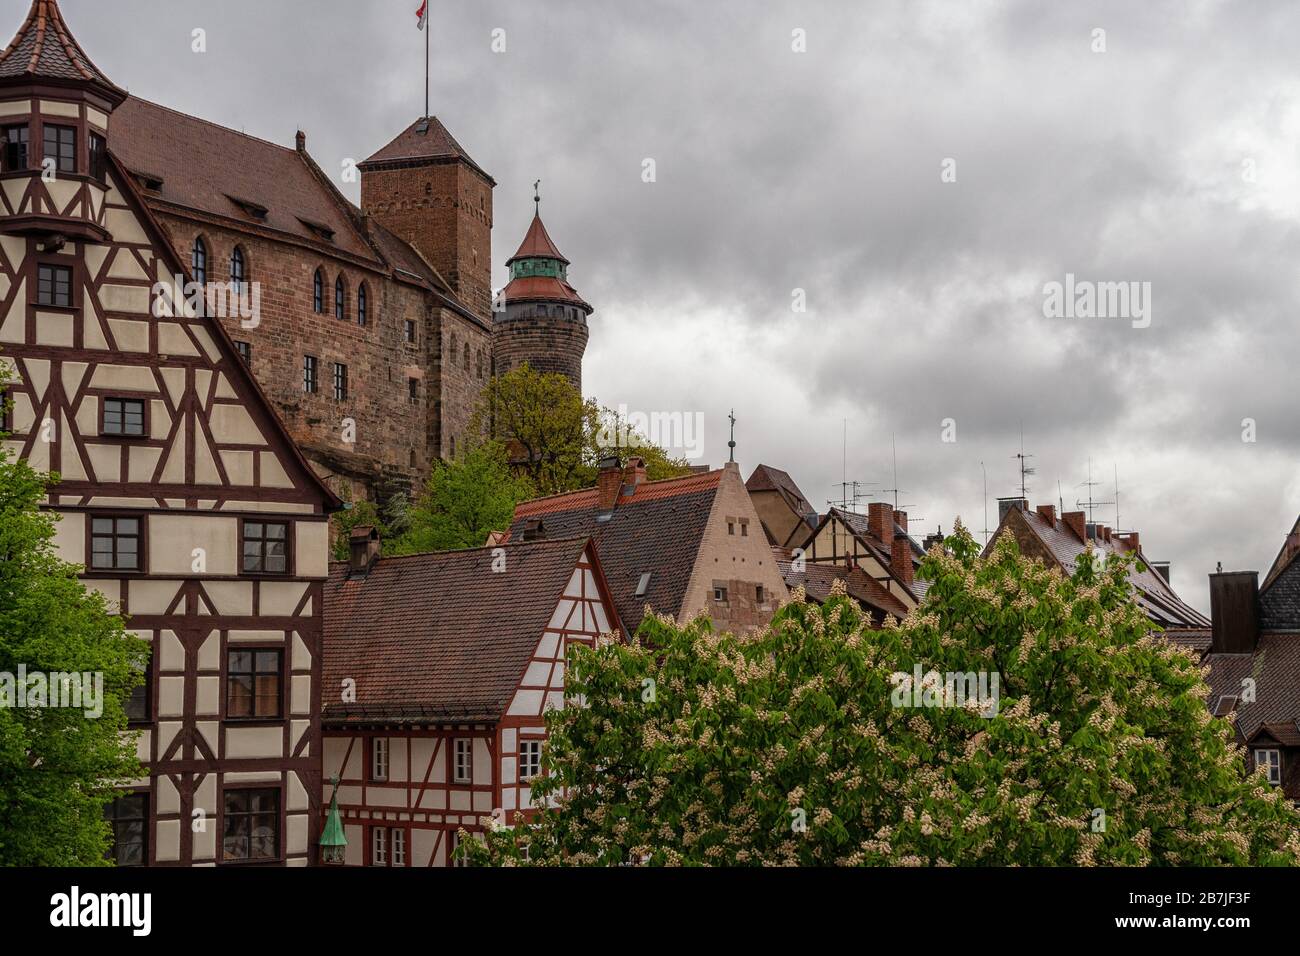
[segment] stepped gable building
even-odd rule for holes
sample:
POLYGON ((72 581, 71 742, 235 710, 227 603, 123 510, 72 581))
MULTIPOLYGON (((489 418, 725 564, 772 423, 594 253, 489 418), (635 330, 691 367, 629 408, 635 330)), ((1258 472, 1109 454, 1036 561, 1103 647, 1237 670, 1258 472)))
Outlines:
POLYGON ((433 460, 451 457, 465 439, 483 387, 498 365, 504 371, 526 360, 537 368, 561 371, 579 384, 590 308, 566 282, 567 264, 536 219, 511 267, 512 280, 494 315, 491 284, 494 181, 435 117, 422 117, 359 165, 361 206, 349 202, 337 187, 339 172, 322 169, 309 153, 304 132, 287 148, 141 99, 125 95, 115 107, 107 144, 194 281, 223 287, 234 282, 258 308, 255 322, 234 314, 211 305, 312 466, 336 488, 374 499, 420 487, 433 460))
POLYGON ((1201 661, 1208 666, 1211 694, 1208 703, 1215 715, 1232 721, 1238 742, 1246 749, 1249 769, 1263 771, 1271 783, 1281 786, 1289 799, 1300 802, 1300 559, 1300 521, 1297 521, 1260 587, 1257 571, 1210 574, 1212 645, 1201 661))
POLYGON ((1005 499, 1000 501, 1001 512, 999 527, 984 550, 986 556, 1002 534, 1014 535, 1022 554, 1058 567, 1066 574, 1073 573, 1076 560, 1090 546, 1106 554, 1137 554, 1137 559, 1129 572, 1129 580, 1135 589, 1138 602, 1153 622, 1165 630, 1167 636, 1192 648, 1205 640, 1210 624, 1209 619, 1184 602, 1173 590, 1168 579, 1168 565, 1149 561, 1141 550, 1139 532, 1118 533, 1103 525, 1087 522, 1084 511, 1068 512, 1058 517, 1055 505, 1040 505, 1033 512, 1025 499, 1005 499))
POLYGON ((64 560, 84 567, 83 581, 128 618, 128 627, 153 646, 144 686, 126 708, 149 774, 109 808, 117 863, 125 865, 306 864, 313 859, 320 812, 320 700, 322 592, 327 572, 328 514, 341 505, 304 459, 221 323, 197 314, 169 294, 171 276, 190 270, 137 180, 109 146, 129 98, 95 66, 71 34, 54 0, 36 0, 0 62, 0 357, 11 373, 5 447, 38 469, 60 473, 43 506, 58 516, 56 547, 64 560))
POLYGON ((746 487, 760 516, 769 541, 773 546, 788 547, 792 538, 804 539, 811 530, 817 527, 820 517, 787 472, 765 465, 759 465, 746 482, 746 487))
POLYGON ((544 710, 563 707, 566 648, 575 642, 590 646, 604 636, 624 636, 594 545, 586 538, 508 543, 501 547, 384 558, 370 529, 356 529, 350 562, 333 564, 326 589, 324 685, 331 689, 323 707, 325 780, 338 775, 337 814, 347 842, 344 862, 353 866, 450 866, 459 828, 479 833, 488 817, 513 826, 521 812, 526 820, 534 807, 529 781, 540 773, 541 749, 546 737, 544 710), (343 687, 355 687, 348 700, 338 692, 343 687))
POLYGON ((807 563, 859 567, 908 610, 916 606, 924 596, 928 584, 916 575, 925 553, 908 534, 908 515, 883 502, 871 502, 866 516, 841 508, 831 508, 808 533, 796 532, 790 541, 807 563))
POLYGON ((705 612, 719 630, 743 631, 766 625, 788 593, 735 462, 717 471, 652 482, 646 480, 644 461, 631 457, 625 468, 615 456, 602 461, 596 487, 519 504, 507 536, 509 541, 529 541, 577 535, 591 536, 596 541, 619 615, 629 634, 635 634, 647 608, 683 623, 705 612))

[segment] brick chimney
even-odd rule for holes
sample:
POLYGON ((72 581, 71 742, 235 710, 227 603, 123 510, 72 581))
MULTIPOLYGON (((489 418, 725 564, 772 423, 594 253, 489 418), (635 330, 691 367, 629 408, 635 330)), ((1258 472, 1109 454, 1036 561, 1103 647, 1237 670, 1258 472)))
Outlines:
POLYGON ((909 538, 901 535, 891 540, 891 569, 900 580, 909 587, 914 583, 914 569, 909 538))
POLYGON ((304 152, 306 149, 306 133, 299 129, 296 134, 296 148, 298 152, 304 152))
POLYGON ((372 526, 356 526, 349 534, 349 573, 355 575, 363 575, 368 573, 373 564, 381 555, 381 543, 378 531, 372 526))
POLYGON ((889 503, 873 502, 868 504, 868 520, 869 532, 883 543, 885 548, 890 548, 894 538, 894 527, 893 522, 894 510, 889 503))
POLYGON ((1056 523, 1056 506, 1049 504, 1039 504, 1036 508, 1037 513, 1045 519, 1048 523, 1054 527, 1056 523))
POLYGON ((623 473, 623 484, 637 487, 646 481, 646 466, 643 458, 634 456, 629 458, 623 473))
POLYGON ((609 512, 615 508, 623 481, 623 469, 620 459, 616 456, 609 456, 600 460, 597 483, 598 499, 598 512, 609 512))
POLYGON ((1074 512, 1067 512, 1062 514, 1062 519, 1072 530, 1082 543, 1087 543, 1086 514, 1082 511, 1076 511, 1074 512))
POLYGON ((1140 537, 1138 532, 1133 531, 1121 535, 1117 535, 1120 539, 1126 542, 1130 548, 1136 551, 1140 549, 1140 537))
POLYGON ((908 532, 908 517, 907 512, 896 510, 893 513, 893 520, 904 532, 908 532))

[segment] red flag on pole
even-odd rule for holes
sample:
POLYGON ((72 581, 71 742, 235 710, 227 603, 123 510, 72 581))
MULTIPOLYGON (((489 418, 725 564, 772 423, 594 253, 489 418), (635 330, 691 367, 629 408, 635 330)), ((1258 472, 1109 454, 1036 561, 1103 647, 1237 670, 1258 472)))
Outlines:
POLYGON ((426 27, 428 16, 428 0, 423 1, 417 12, 418 22, 418 29, 423 31, 426 27))

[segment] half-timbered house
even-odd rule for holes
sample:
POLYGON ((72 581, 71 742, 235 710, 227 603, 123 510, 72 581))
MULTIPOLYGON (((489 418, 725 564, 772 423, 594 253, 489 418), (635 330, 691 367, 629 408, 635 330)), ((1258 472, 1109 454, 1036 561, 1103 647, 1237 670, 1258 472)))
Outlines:
POLYGON ((866 516, 834 506, 820 519, 815 527, 790 539, 792 554, 808 564, 858 568, 875 581, 896 601, 910 611, 924 595, 928 583, 917 576, 925 552, 908 533, 908 515, 884 502, 871 502, 866 516))
POLYGON ((85 567, 86 585, 103 593, 154 650, 144 689, 130 705, 140 755, 151 773, 111 810, 118 862, 169 865, 236 863, 307 865, 320 815, 319 652, 323 583, 327 573, 328 513, 339 503, 313 473, 286 434, 220 323, 170 290, 191 277, 107 144, 115 110, 127 96, 99 71, 72 37, 53 0, 35 0, 15 39, 0 57, 0 357, 12 374, 8 449, 61 478, 44 503, 58 518, 57 546, 63 559, 85 567))
MULTIPOLYGON (((539 541, 451 552, 382 557, 378 538, 367 528, 354 531, 350 561, 333 564, 326 588, 323 713, 325 782, 337 775, 337 809, 347 841, 344 863, 373 866, 452 866, 459 832, 480 833, 490 818, 511 825, 534 810, 529 781, 540 773, 546 709, 565 707, 565 658, 572 644, 592 645, 605 636, 620 640, 624 633, 594 545, 586 538, 539 541)), ((328 783, 321 799, 328 801, 335 791, 328 783)))

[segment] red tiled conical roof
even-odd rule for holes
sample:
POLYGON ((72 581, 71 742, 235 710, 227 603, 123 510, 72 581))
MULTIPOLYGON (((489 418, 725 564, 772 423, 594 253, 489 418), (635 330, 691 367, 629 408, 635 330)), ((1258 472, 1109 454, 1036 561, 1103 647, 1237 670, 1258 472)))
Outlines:
POLYGON ((56 0, 33 0, 28 16, 11 42, 0 57, 0 80, 40 80, 63 84, 90 84, 116 104, 125 98, 126 93, 113 84, 93 63, 72 35, 63 19, 56 0))
POLYGON ((571 264, 558 249, 551 239, 538 213, 534 218, 518 251, 507 261, 507 265, 519 259, 528 258, 547 258, 561 261, 566 265, 571 264))

